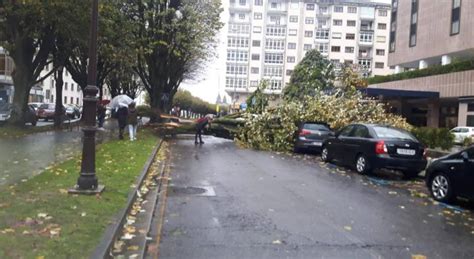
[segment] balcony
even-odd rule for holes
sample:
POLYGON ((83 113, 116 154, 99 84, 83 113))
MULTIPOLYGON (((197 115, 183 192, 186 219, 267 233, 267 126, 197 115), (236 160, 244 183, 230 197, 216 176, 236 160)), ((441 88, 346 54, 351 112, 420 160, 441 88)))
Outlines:
POLYGON ((250 5, 241 5, 238 3, 232 3, 234 4, 230 4, 229 9, 229 10, 234 11, 246 12, 250 12, 251 10, 251 9, 250 5))

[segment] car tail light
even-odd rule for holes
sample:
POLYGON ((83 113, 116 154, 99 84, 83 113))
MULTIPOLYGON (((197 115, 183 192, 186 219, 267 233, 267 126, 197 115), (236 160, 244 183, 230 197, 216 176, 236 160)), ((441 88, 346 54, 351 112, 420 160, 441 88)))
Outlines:
POLYGON ((299 136, 305 136, 310 134, 312 133, 308 130, 302 129, 301 131, 300 129, 299 136))
POLYGON ((376 144, 375 149, 375 153, 378 154, 387 154, 388 152, 387 148, 384 142, 385 141, 378 141, 376 144))

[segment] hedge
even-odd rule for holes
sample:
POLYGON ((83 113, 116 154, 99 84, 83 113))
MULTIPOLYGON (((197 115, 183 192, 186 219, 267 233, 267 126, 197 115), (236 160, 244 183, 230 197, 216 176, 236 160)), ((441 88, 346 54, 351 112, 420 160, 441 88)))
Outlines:
POLYGON ((461 61, 453 63, 446 65, 439 65, 433 66, 423 69, 410 71, 384 76, 375 76, 367 79, 369 85, 372 84, 377 84, 394 81, 403 80, 436 75, 465 71, 470 70, 474 70, 474 60, 468 60, 466 61, 461 61))
POLYGON ((454 136, 449 129, 445 128, 433 128, 422 127, 418 128, 413 128, 411 131, 414 136, 422 143, 426 146, 430 148, 440 148, 444 150, 448 150, 453 147, 454 143, 454 136))

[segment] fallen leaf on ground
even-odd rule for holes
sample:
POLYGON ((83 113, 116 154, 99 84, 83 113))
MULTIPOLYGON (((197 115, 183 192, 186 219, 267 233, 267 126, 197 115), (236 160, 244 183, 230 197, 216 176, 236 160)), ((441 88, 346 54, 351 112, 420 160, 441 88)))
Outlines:
POLYGON ((351 231, 352 229, 352 227, 350 226, 344 226, 344 229, 348 231, 351 231))
POLYGON ((271 243, 274 244, 281 244, 283 243, 279 240, 275 240, 271 243))
POLYGON ((416 255, 412 255, 411 258, 414 259, 424 259, 428 258, 424 255, 418 254, 414 254, 416 255))
POLYGON ((69 192, 65 189, 59 189, 59 192, 62 194, 66 194, 69 192))

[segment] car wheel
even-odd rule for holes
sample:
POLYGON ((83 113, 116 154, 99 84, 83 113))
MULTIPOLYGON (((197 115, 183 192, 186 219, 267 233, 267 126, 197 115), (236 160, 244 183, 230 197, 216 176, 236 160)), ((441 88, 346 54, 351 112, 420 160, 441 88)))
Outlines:
POLYGON ((452 184, 450 179, 446 174, 442 173, 436 173, 430 182, 430 191, 434 199, 438 201, 445 202, 449 202, 453 200, 454 196, 454 192, 452 184))
POLYGON ((321 157, 322 161, 326 162, 330 162, 331 160, 330 155, 329 157, 329 152, 327 147, 323 147, 321 153, 321 157))
POLYGON ((36 126, 37 124, 37 120, 34 120, 31 122, 32 126, 36 126))
POLYGON ((370 167, 369 162, 366 157, 362 154, 360 155, 358 155, 356 159, 355 166, 356 171, 360 174, 369 174, 371 170, 370 167))
POLYGON ((302 150, 295 145, 293 149, 293 152, 296 153, 300 153, 301 151, 302 150))

